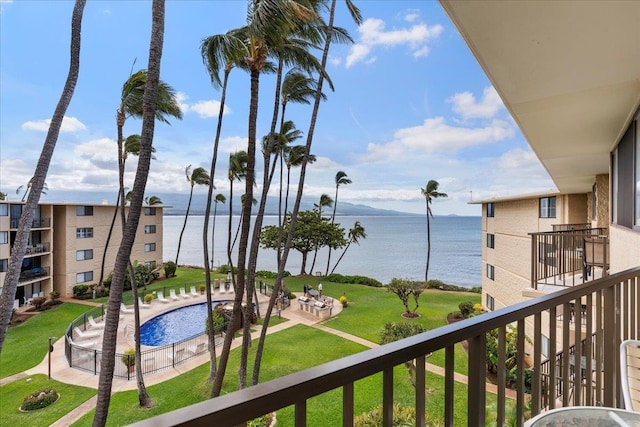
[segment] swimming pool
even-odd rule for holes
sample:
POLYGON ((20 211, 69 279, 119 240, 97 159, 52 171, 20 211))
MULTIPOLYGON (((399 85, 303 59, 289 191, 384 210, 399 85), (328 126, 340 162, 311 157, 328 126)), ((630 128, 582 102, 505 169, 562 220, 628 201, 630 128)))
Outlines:
MULTIPOLYGON (((205 332, 205 320, 207 316, 206 303, 201 303, 192 305, 180 307, 157 316, 149 320, 142 324, 140 332, 142 345, 153 346, 169 345, 205 332)), ((213 308, 220 303, 226 303, 227 300, 212 301, 213 308)))

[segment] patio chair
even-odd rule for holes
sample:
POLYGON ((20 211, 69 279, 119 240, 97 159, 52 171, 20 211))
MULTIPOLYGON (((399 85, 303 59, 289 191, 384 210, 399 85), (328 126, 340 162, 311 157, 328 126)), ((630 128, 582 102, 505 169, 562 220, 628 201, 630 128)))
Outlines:
POLYGON ((76 326, 73 330, 78 338, 85 339, 98 338, 101 334, 101 332, 97 331, 86 331, 84 332, 81 330, 76 326))
POLYGON ((180 296, 181 296, 186 299, 190 298, 191 297, 187 294, 186 293, 184 288, 180 288, 180 296))
POLYGON ((633 411, 640 411, 640 341, 636 340, 624 340, 620 346, 620 365, 621 385, 625 409, 633 411))
POLYGON ((225 284, 224 282, 221 282, 219 287, 220 293, 221 294, 222 294, 226 293, 225 284))
POLYGON ((146 308, 146 309, 151 308, 151 304, 145 304, 139 296, 138 299, 139 307, 146 308))
POLYGON ((179 300, 179 296, 178 298, 175 292, 175 289, 171 289, 170 292, 170 298, 175 301, 179 300))
POLYGON ((121 303, 121 307, 120 309, 121 313, 126 314, 130 314, 134 313, 134 309, 130 309, 125 306, 124 303, 121 303))
POLYGON ((182 361, 185 357, 185 350, 184 348, 180 348, 175 351, 175 355, 171 354, 168 355, 168 358, 174 363, 178 363, 182 361))
POLYGON ((169 303, 170 301, 164 297, 164 295, 162 291, 158 291, 157 293, 157 297, 160 302, 165 303, 169 303))
POLYGON ((93 317, 92 316, 88 316, 88 321, 91 326, 96 329, 104 328, 105 326, 104 322, 99 323, 95 321, 93 317))
POLYGON ((190 295, 193 297, 197 297, 199 295, 197 291, 196 290, 195 286, 191 286, 190 289, 190 295))

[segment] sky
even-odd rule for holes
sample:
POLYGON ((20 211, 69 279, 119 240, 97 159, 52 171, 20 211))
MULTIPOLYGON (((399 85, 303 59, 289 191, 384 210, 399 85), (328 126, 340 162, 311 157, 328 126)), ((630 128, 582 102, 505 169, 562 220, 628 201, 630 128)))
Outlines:
MULTIPOLYGON (((356 0, 364 20, 359 27, 352 21, 343 1, 338 1, 335 24, 348 30, 355 43, 331 46, 327 69, 336 90, 332 92, 325 84, 326 101, 321 104, 311 151, 318 159, 307 170, 304 195, 317 200, 324 193, 335 196, 335 173, 343 170, 353 182, 339 188, 339 201, 412 213, 425 213, 425 201, 420 190, 433 178, 448 197, 432 201, 434 215, 480 215, 480 205, 470 205, 468 201, 555 190, 555 185, 527 143, 483 71, 438 2, 356 0)), ((123 84, 132 72, 147 67, 152 3, 148 1, 115 1, 89 0, 84 11, 79 79, 60 134, 46 180, 48 192, 41 200, 56 201, 56 191, 73 191, 77 194, 103 192, 117 194, 116 114, 123 84)), ((52 115, 65 82, 69 64, 70 19, 73 7, 72 1, 0 0, 0 191, 7 193, 10 200, 20 200, 15 189, 26 184, 33 174, 52 115)), ((160 78, 176 90, 185 118, 155 125, 154 145, 156 152, 145 194, 180 193, 188 197, 190 186, 185 176, 186 166, 210 168, 221 93, 212 86, 199 50, 203 39, 245 25, 246 0, 167 0, 164 45, 160 78)), ((246 148, 249 98, 249 74, 235 69, 230 76, 215 180, 216 192, 227 193, 230 186, 226 176, 229 154, 246 148)), ((258 138, 267 134, 273 111, 275 76, 263 75, 260 81, 258 138)), ((310 105, 288 105, 287 116, 306 137, 311 114, 310 105)), ((141 120, 128 119, 124 136, 141 132, 141 120)), ((125 182, 132 184, 137 160, 128 158, 125 182)), ((195 193, 206 194, 206 188, 196 186, 195 193)), ((276 195, 277 185, 272 185, 271 195, 276 195)))

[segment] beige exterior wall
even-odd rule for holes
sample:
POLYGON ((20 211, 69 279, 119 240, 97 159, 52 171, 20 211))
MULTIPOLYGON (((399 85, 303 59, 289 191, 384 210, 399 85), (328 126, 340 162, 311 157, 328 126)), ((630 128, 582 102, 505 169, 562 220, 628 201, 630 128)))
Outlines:
POLYGON ((640 232, 612 224, 609 229, 610 237, 610 272, 613 273, 640 266, 640 232))
MULTIPOLYGON (((54 288, 63 296, 72 297, 73 287, 78 284, 77 273, 92 272, 93 279, 81 283, 91 284, 98 283, 103 254, 115 207, 111 205, 93 205, 93 215, 77 215, 77 207, 83 205, 69 204, 40 204, 36 217, 50 219, 49 228, 32 228, 32 234, 39 233, 40 240, 48 247, 44 253, 26 254, 25 259, 38 257, 41 266, 48 269, 50 276, 42 280, 18 284, 23 287, 18 294, 31 297, 32 292, 44 291, 46 297, 54 288), (77 238, 77 228, 92 228, 94 237, 84 238, 77 238), (78 251, 93 250, 92 258, 77 261, 78 251)), ((153 263, 160 267, 163 261, 162 240, 163 233, 162 220, 163 207, 155 207, 156 215, 147 215, 144 207, 140 221, 130 259, 143 263, 153 263), (153 229, 144 226, 155 226, 155 234, 153 229)), ((111 237, 105 261, 105 277, 111 274, 122 236, 121 222, 118 217, 111 237)), ((10 216, 0 216, 0 231, 10 231, 10 216)), ((10 244, 0 245, 0 260, 10 258, 10 244)), ((5 272, 0 274, 0 285, 4 280, 5 272)), ((25 302, 21 300, 20 305, 25 302)))

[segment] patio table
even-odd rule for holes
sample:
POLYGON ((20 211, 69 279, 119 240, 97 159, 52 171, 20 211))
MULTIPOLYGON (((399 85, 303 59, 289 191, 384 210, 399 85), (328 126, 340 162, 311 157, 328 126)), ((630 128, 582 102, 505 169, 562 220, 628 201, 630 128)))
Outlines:
POLYGON ((539 414, 525 423, 525 427, 566 427, 571 426, 592 427, 640 427, 640 413, 614 408, 590 406, 575 406, 555 409, 539 414))

